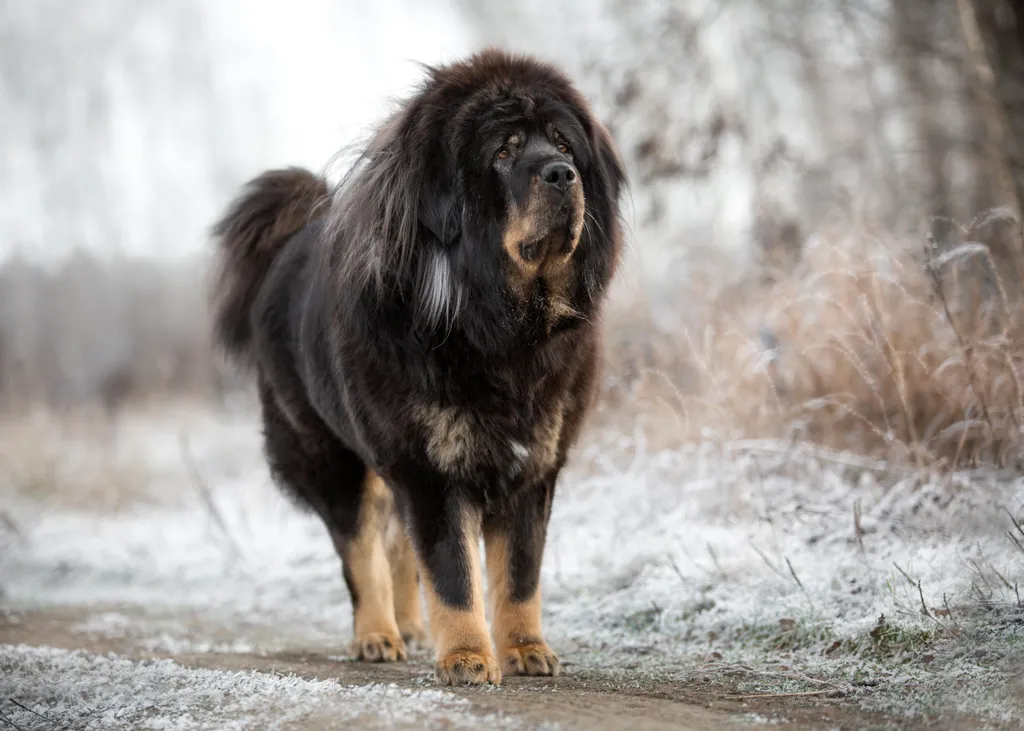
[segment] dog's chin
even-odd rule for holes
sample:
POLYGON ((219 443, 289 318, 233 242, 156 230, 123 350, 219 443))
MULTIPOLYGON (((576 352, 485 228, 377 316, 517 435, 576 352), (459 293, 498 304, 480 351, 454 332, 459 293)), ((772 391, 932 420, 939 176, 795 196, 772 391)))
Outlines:
POLYGON ((572 250, 571 232, 572 228, 569 224, 563 224, 550 229, 546 233, 523 241, 519 247, 519 253, 524 262, 533 264, 557 257, 561 258, 567 256, 572 250))
POLYGON ((572 254, 578 242, 581 227, 578 222, 582 215, 568 206, 563 205, 550 213, 542 226, 538 226, 531 236, 523 240, 519 246, 519 254, 524 263, 533 265, 543 263, 552 263, 565 261, 568 256, 572 254))

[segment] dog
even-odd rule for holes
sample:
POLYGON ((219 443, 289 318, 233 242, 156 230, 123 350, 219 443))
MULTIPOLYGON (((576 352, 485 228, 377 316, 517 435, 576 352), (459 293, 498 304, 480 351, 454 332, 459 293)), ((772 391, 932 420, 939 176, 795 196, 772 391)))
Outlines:
POLYGON ((354 654, 363 661, 402 661, 412 644, 426 642, 419 583, 425 595, 437 679, 442 685, 500 683, 503 674, 557 676, 561 663, 542 635, 539 579, 546 534, 557 479, 595 396, 601 357, 601 310, 621 256, 620 196, 628 181, 611 136, 563 72, 536 59, 489 49, 448 65, 427 67, 423 85, 379 127, 352 168, 335 187, 303 168, 273 169, 251 180, 212 229, 219 258, 212 285, 215 339, 233 362, 254 372, 261 408, 266 459, 276 483, 323 519, 339 556, 354 610, 354 654), (487 572, 492 632, 485 613, 483 562, 487 572))

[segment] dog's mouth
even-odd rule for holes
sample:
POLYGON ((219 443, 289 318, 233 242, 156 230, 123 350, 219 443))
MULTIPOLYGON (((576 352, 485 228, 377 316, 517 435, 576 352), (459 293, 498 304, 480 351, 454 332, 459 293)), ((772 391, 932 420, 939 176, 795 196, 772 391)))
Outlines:
POLYGON ((569 264, 581 241, 585 211, 585 204, 581 189, 577 186, 571 196, 556 196, 547 191, 532 197, 523 208, 511 206, 510 219, 506 227, 503 244, 509 256, 522 270, 523 274, 532 277, 541 272, 553 273, 569 264))
POLYGON ((532 232, 519 243, 518 254, 524 262, 534 264, 543 261, 566 261, 578 245, 582 229, 582 211, 578 210, 569 200, 558 206, 547 215, 543 225, 538 227, 539 231, 532 232))
POLYGON ((546 234, 523 241, 519 246, 519 253, 524 262, 533 263, 555 257, 564 258, 572 253, 574 246, 571 233, 573 228, 568 222, 549 230, 546 234))

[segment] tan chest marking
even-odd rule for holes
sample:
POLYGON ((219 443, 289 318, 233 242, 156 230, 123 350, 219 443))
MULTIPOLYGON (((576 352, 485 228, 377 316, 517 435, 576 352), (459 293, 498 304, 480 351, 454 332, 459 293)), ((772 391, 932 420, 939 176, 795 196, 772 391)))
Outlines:
MULTIPOLYGON (((468 469, 483 459, 482 451, 494 439, 473 415, 451 407, 422 406, 416 409, 416 417, 425 432, 428 457, 442 472, 457 473, 468 469)), ((536 479, 551 469, 557 461, 564 428, 565 414, 568 404, 567 400, 561 400, 546 411, 535 424, 527 442, 511 441, 506 445, 514 476, 522 475, 529 479, 536 479)))
POLYGON ((426 434, 426 447, 430 460, 444 472, 453 472, 465 467, 471 463, 479 445, 480 438, 474 420, 464 412, 452 407, 421 406, 416 409, 416 417, 426 434))
POLYGON ((559 404, 536 423, 533 430, 528 469, 532 477, 540 477, 554 466, 556 462, 564 424, 564 414, 565 406, 564 402, 559 404))

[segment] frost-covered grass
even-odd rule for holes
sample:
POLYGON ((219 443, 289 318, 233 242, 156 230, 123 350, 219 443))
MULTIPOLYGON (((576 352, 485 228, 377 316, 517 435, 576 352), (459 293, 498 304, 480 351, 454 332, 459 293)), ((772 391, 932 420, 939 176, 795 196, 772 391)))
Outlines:
MULTIPOLYGON (((818 693, 825 698, 839 693, 867 707, 922 716, 956 709, 999 721, 1020 720, 1024 711, 1008 683, 1023 670, 1024 612, 1017 594, 1024 579, 1023 533, 1024 479, 990 470, 935 475, 802 445, 763 441, 707 442, 668 451, 652 451, 640 429, 630 436, 591 435, 576 456, 555 500, 543 575, 546 632, 570 671, 637 682, 691 684, 703 678, 721 684, 723 694, 818 693)), ((322 524, 284 500, 271 485, 259 451, 259 428, 252 413, 128 417, 116 428, 113 443, 132 446, 149 460, 160 500, 139 500, 115 512, 65 509, 51 497, 42 503, 21 497, 7 511, 18 532, 0 532, 0 584, 8 611, 96 606, 72 631, 85 638, 113 638, 144 653, 270 653, 311 648, 327 655, 342 655, 351 633, 350 610, 337 559, 322 524)))

